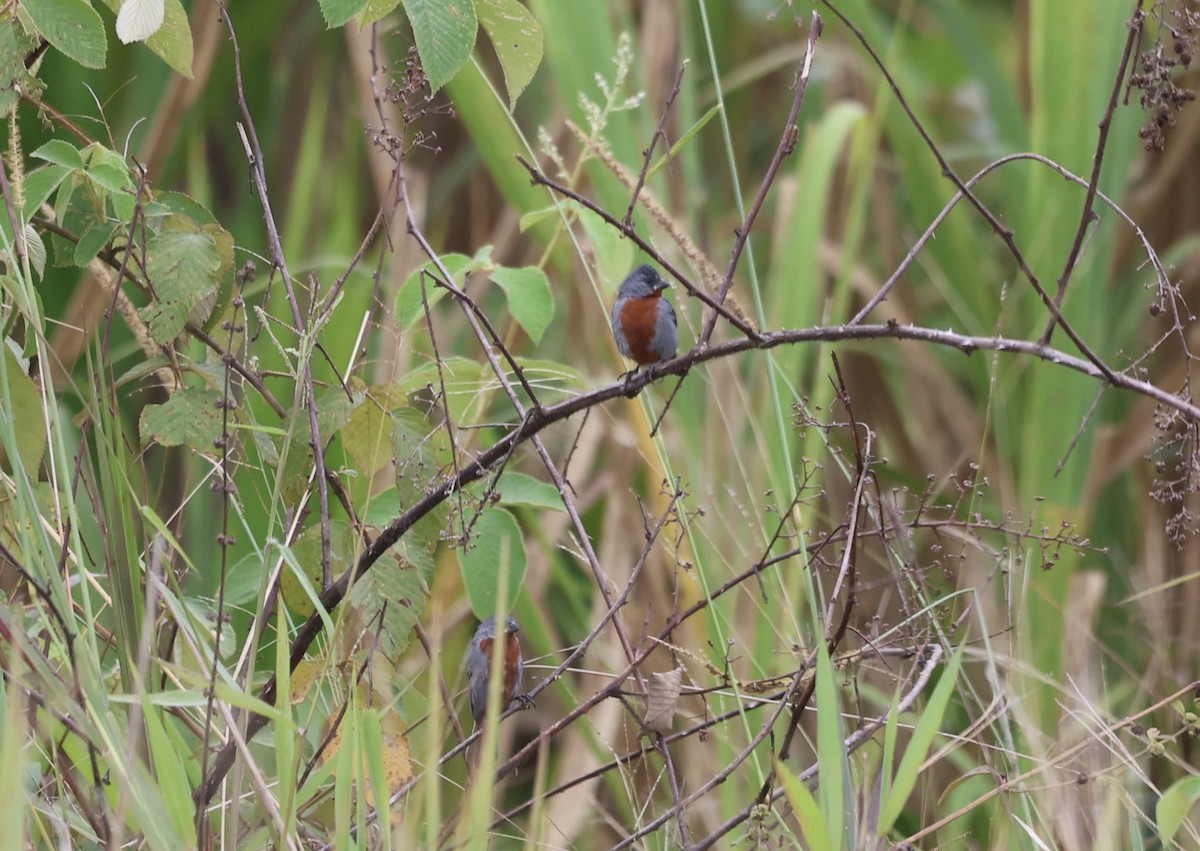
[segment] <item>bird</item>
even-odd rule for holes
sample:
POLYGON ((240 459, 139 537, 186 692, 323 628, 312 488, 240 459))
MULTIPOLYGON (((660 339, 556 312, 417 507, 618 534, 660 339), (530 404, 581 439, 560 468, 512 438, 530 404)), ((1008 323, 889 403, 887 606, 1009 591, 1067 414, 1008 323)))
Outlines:
MULTIPOLYGON (((474 634, 467 654, 466 661, 470 710, 476 726, 482 722, 487 706, 492 648, 496 637, 497 619, 493 616, 482 621, 474 634)), ((504 680, 501 691, 501 712, 516 702, 527 708, 533 705, 532 699, 521 691, 524 664, 518 634, 520 627, 515 618, 509 615, 505 621, 504 636, 505 644, 501 664, 504 680)))
POLYGON ((635 269, 621 285, 612 312, 612 328, 618 348, 623 356, 636 362, 637 367, 624 375, 627 385, 640 367, 652 365, 675 357, 678 343, 676 313, 670 302, 661 295, 669 285, 651 265, 643 264, 635 269))

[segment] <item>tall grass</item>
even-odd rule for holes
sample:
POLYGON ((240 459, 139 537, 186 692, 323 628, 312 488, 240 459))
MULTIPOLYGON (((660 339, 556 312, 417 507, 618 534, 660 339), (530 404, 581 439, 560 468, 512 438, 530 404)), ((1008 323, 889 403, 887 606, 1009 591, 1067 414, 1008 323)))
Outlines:
MULTIPOLYGON (((323 612, 329 587, 394 521, 537 412, 522 376, 544 407, 611 384, 625 370, 607 324, 617 284, 641 257, 630 237, 562 193, 532 182, 518 155, 620 221, 648 147, 653 166, 631 220, 636 235, 711 297, 774 152, 793 141, 732 276, 734 308, 762 331, 844 325, 877 292, 956 193, 937 156, 964 182, 1003 155, 1030 150, 1087 180, 1133 10, 1079 0, 1019 9, 969 2, 836 4, 883 63, 827 8, 794 134, 785 121, 809 34, 810 10, 734 4, 529 3, 545 58, 514 109, 483 33, 472 59, 433 100, 413 99, 411 35, 398 12, 371 29, 326 29, 316 7, 267 4, 270 14, 231 9, 261 163, 304 324, 297 329, 243 146, 228 34, 193 9, 198 81, 171 84, 144 48, 112 50, 108 70, 89 73, 51 53, 45 98, 110 148, 155 151, 152 196, 136 196, 154 228, 157 202, 207 223, 206 212, 165 195, 171 189, 201 201, 237 245, 214 317, 194 321, 262 383, 241 379, 197 332, 158 342, 133 315, 164 297, 131 284, 112 294, 129 220, 94 264, 8 262, 2 292, 0 459, 0 654, 6 671, 0 756, 0 820, 18 845, 489 847, 891 847, 1187 847, 1200 839, 1192 820, 1193 538, 1172 520, 1194 510, 1190 484, 1171 492, 1155 482, 1188 465, 1192 421, 1044 358, 881 339, 782 346, 712 359, 553 424, 504 459, 504 476, 450 489, 448 498, 323 612), (487 719, 468 768, 461 660, 477 617, 508 606, 506 584, 471 568, 490 552, 512 573, 534 710, 487 719), (554 320, 536 335, 513 290, 492 285, 499 269, 537 269, 548 280, 554 320), (452 271, 474 264, 451 296, 414 272, 428 262, 418 235, 452 271), (193 394, 229 401, 171 420, 175 441, 146 412, 193 394), (308 406, 318 410, 330 509, 322 521, 308 406), (198 819, 192 795, 228 754, 231 767, 198 819), (678 701, 670 724, 643 726, 643 700, 678 701), (308 628, 322 636, 292 660, 288 645, 308 628), (385 126, 401 140, 402 171, 384 148, 385 126), (586 650, 552 681, 542 681, 583 641, 586 650), (497 336, 480 343, 479 313, 497 336)), ((965 336, 1038 339, 1050 318, 1013 254, 971 203, 959 202, 866 322, 948 328, 965 336)), ((1068 323, 1113 370, 1151 353, 1138 376, 1190 401, 1187 314, 1174 329, 1139 239, 1100 201, 1061 306, 1068 323)), ((995 167, 974 187, 1044 289, 1054 293, 1082 218, 1086 189, 1035 159, 995 167)), ((1195 212, 1151 175, 1178 162, 1141 154, 1141 111, 1122 103, 1107 131, 1098 190, 1146 216, 1169 207, 1173 229, 1146 227, 1150 246, 1179 262, 1178 305, 1192 297, 1194 244, 1174 241, 1195 212)), ((8 179, 16 194, 39 185, 30 154, 51 138, 79 141, 22 106, 9 131, 8 179)), ((673 287, 685 352, 707 319, 701 300, 673 287)), ((44 211, 12 205, 47 234, 44 211)), ((1169 133, 1167 158, 1196 144, 1169 133)), ((1059 326, 1050 345, 1081 355, 1059 326)), ((740 336, 722 321, 714 345, 740 336)))

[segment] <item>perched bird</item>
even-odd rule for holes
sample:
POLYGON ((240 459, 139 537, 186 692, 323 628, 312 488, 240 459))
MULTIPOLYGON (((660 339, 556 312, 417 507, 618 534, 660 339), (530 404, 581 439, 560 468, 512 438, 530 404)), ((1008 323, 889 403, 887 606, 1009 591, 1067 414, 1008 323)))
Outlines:
MULTIPOLYGON (((472 639, 466 659, 469 702, 474 723, 478 726, 485 715, 488 697, 491 656, 496 635, 496 617, 486 618, 478 627, 472 639)), ((521 691, 523 675, 523 661, 520 643, 518 636, 519 626, 515 618, 509 615, 506 619, 503 639, 505 643, 501 666, 504 678, 501 690, 500 711, 506 710, 515 700, 527 708, 532 705, 532 699, 521 691)))
MULTIPOLYGON (((621 284, 612 313, 612 326, 617 345, 622 355, 636 362, 638 367, 651 365, 675 357, 677 350, 677 320, 673 305, 661 295, 668 285, 651 265, 640 265, 621 284)), ((636 372, 636 368, 626 375, 626 384, 636 372)))

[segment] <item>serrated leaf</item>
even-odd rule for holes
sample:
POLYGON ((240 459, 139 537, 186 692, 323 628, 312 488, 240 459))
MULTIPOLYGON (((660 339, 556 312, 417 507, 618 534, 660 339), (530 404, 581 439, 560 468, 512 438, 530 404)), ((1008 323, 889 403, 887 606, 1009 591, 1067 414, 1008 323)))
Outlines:
POLYGON ((346 424, 339 432, 343 446, 360 475, 371 476, 393 461, 393 410, 406 403, 406 395, 398 386, 384 385, 368 388, 362 403, 355 408, 346 424))
POLYGON ((107 163, 104 163, 88 167, 85 172, 91 180, 109 192, 113 193, 134 188, 128 169, 115 167, 107 163))
POLYGON ((501 476, 496 487, 502 503, 507 506, 519 505, 561 511, 566 511, 561 495, 554 485, 537 480, 525 474, 513 471, 506 471, 501 476))
POLYGON ((371 24, 383 19, 400 5, 400 0, 369 0, 359 16, 358 22, 360 27, 365 29, 371 24))
POLYGON ((82 169, 86 166, 81 151, 72 145, 62 140, 51 140, 32 152, 31 157, 45 160, 49 162, 75 169, 82 169))
POLYGON ((368 0, 319 0, 320 9, 328 27, 332 28, 342 26, 366 7, 368 0))
POLYGON ((437 91, 448 82, 469 59, 473 50, 478 26, 473 0, 404 0, 404 6, 413 30, 419 56, 433 92, 437 91))
POLYGON ((105 66, 107 44, 102 20, 92 7, 82 0, 22 0, 22 5, 38 29, 51 45, 68 57, 88 68, 99 69, 105 66))
POLYGON ((141 413, 139 427, 143 445, 153 440, 163 446, 186 445, 198 451, 209 453, 213 451, 214 441, 222 434, 223 412, 217 405, 222 395, 214 390, 186 388, 174 393, 163 405, 148 405, 141 413))
POLYGON ((502 598, 510 608, 519 594, 527 564, 523 538, 518 524, 512 514, 503 509, 489 508, 484 510, 471 530, 471 543, 460 555, 464 584, 474 612, 481 620, 495 614, 501 593, 500 577, 503 573, 506 580, 502 598))
POLYGON ((544 333, 554 316, 555 306, 548 279, 538 267, 526 267, 518 269, 496 267, 489 276, 506 294, 510 312, 535 344, 540 342, 544 333))
POLYGON ((480 24, 488 34, 501 65, 509 98, 510 109, 514 107, 518 98, 532 79, 542 59, 543 53, 543 35, 540 27, 528 9, 515 0, 476 0, 476 11, 480 24))
POLYGON ((151 239, 147 247, 147 275, 154 289, 156 302, 141 312, 155 340, 165 344, 180 333, 191 309, 217 287, 216 274, 220 262, 213 237, 209 234, 192 230, 176 230, 163 233, 151 239))
POLYGON ((25 65, 25 55, 32 45, 32 40, 21 28, 16 15, 10 15, 0 25, 0 117, 6 117, 13 112, 22 94, 33 95, 35 103, 43 85, 40 80, 30 74, 25 65))
MULTIPOLYGON (((24 221, 28 221, 34 213, 39 212, 41 207, 59 187, 64 179, 72 173, 73 169, 59 165, 50 165, 39 169, 28 174, 25 180, 25 205, 22 212, 24 221)), ((7 217, 0 217, 0 221, 7 227, 7 217)))
POLYGON ((114 222, 106 222, 89 227, 79 238, 74 255, 75 265, 82 267, 92 260, 109 241, 119 225, 114 222))
POLYGON ((425 607, 429 592, 419 569, 400 558, 391 557, 381 561, 372 570, 356 583, 350 597, 351 604, 361 612, 361 622, 374 625, 381 607, 386 604, 379 636, 386 657, 393 660, 405 649, 412 639, 414 627, 425 607))
POLYGON ((162 25, 165 17, 165 0, 122 0, 116 22, 116 33, 123 44, 146 40, 156 33, 162 25))
POLYGON ((23 229, 28 257, 32 268, 38 278, 43 277, 47 258, 47 250, 40 233, 30 224, 26 224, 23 229))
MULTIPOLYGON (((176 71, 187 78, 192 79, 193 45, 190 25, 186 11, 179 0, 165 0, 165 13, 161 25, 143 44, 176 71)), ((106 6, 119 15, 122 8, 121 0, 103 0, 106 6)))
POLYGON ((193 79, 193 58, 194 50, 190 23, 186 11, 179 0, 166 0, 166 12, 163 24, 145 44, 171 68, 189 79, 193 79))

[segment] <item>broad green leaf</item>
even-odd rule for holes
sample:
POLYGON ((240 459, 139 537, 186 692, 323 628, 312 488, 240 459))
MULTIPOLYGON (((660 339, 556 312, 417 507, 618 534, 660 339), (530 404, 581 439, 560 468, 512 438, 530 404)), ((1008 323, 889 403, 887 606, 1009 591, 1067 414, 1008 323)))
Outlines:
MULTIPOLYGON (((424 304, 421 278, 422 274, 432 271, 437 274, 431 261, 414 272, 403 284, 396 298, 395 315, 400 328, 406 330, 424 317, 424 304)), ((461 286, 462 282, 461 272, 471 263, 471 258, 461 254, 448 254, 441 258, 443 264, 454 278, 457 285, 461 286)), ((431 309, 442 298, 446 295, 446 290, 436 286, 430 279, 425 280, 425 297, 431 309)))
MULTIPOLYGON (((165 15, 161 25, 153 35, 144 42, 147 47, 175 71, 188 78, 192 79, 193 45, 190 22, 180 0, 165 0, 165 15)), ((104 0, 105 5, 115 13, 119 12, 122 0, 104 0)))
POLYGON ((109 241, 119 225, 114 222, 105 222, 91 227, 81 235, 77 244, 74 256, 75 265, 82 267, 92 260, 109 241))
MULTIPOLYGON (((4 397, 4 415, 9 418, 14 431, 16 452, 27 475, 35 481, 47 440, 43 398, 6 341, 0 341, 4 362, 4 380, 7 384, 0 383, 0 396, 4 397)), ((10 472, 15 466, 5 451, 5 447, 0 444, 0 459, 4 462, 1 466, 10 472)))
POLYGON ((952 657, 915 725, 907 747, 894 776, 892 787, 880 806, 878 835, 884 836, 899 817, 908 798, 919 778, 919 769, 940 728, 945 711, 955 688, 964 648, 960 646, 952 657))
MULTIPOLYGON (((73 172, 73 168, 60 165, 51 165, 36 170, 28 174, 25 180, 25 205, 23 211, 23 218, 26 222, 35 214, 40 214, 40 208, 58 188, 64 179, 73 172)), ((0 217, 0 223, 7 229, 9 224, 6 217, 0 217)))
POLYGON ((215 275, 220 263, 214 238, 211 234, 195 231, 191 221, 180 216, 169 219, 174 225, 189 228, 165 232, 153 238, 147 247, 147 275, 157 297, 154 304, 142 311, 155 340, 165 344, 180 333, 192 308, 217 288, 215 275))
POLYGON ((543 34, 531 13, 518 0, 476 0, 476 11, 480 23, 492 42, 503 71, 511 109, 534 76, 543 56, 543 34))
POLYGON ((345 426, 339 432, 345 450, 361 475, 371 476, 393 461, 393 411, 406 403, 406 394, 398 386, 382 385, 369 388, 362 403, 356 407, 345 426))
POLYGON ((436 92, 450 80, 469 59, 473 50, 478 26, 473 0, 405 0, 404 5, 412 27, 422 65, 429 79, 431 90, 436 92))
POLYGON ((565 511, 561 495, 553 485, 538 480, 525 474, 513 471, 507 471, 501 475, 496 489, 500 495, 502 504, 507 506, 520 505, 560 511, 565 511))
POLYGON ((833 851, 834 847, 831 843, 827 826, 818 806, 807 786, 783 763, 776 759, 775 770, 783 788, 784 793, 792 807, 810 851, 833 851))
POLYGON ((478 520, 471 529, 471 541, 466 550, 460 553, 464 584, 474 612, 481 620, 495 614, 498 600, 502 596, 510 608, 519 594, 526 567, 526 555, 521 531, 513 515, 502 509, 490 508, 483 511, 478 520), (506 576, 505 592, 501 595, 500 578, 502 573, 506 576))
POLYGON ((400 5, 401 0, 369 0, 360 14, 358 23, 362 29, 384 18, 400 5))
POLYGON ((340 27, 356 15, 366 7, 368 0, 319 0, 319 4, 323 16, 329 28, 340 27))
POLYGON ((1170 845, 1175 835, 1195 804, 1200 798, 1200 776, 1188 776, 1177 781, 1165 790, 1156 805, 1155 818, 1160 837, 1165 847, 1170 845))
POLYGON ((21 92, 25 92, 30 83, 37 79, 30 76, 24 64, 24 57, 29 39, 23 32, 19 32, 19 24, 16 16, 9 16, 0 26, 0 117, 7 117, 15 108, 19 101, 21 92))
POLYGON ((554 316, 555 304, 548 280, 543 272, 535 266, 517 269, 497 267, 488 276, 505 291, 511 313, 535 344, 540 342, 544 333, 554 316))
POLYGON ((127 169, 115 167, 107 163, 104 163, 88 167, 86 171, 87 177, 109 192, 120 192, 124 190, 133 188, 133 184, 127 169))
POLYGON ((162 405, 150 405, 143 409, 140 419, 140 430, 143 446, 153 440, 163 446, 186 445, 201 452, 210 453, 214 451, 214 441, 221 435, 224 412, 217 406, 222 396, 215 390, 185 388, 176 392, 162 405))
POLYGON ((525 233, 531 228, 547 220, 561 216, 560 208, 556 206, 551 206, 533 210, 523 214, 518 221, 518 228, 521 233, 525 233))
POLYGON ((83 169, 85 165, 84 157, 80 150, 65 141, 55 139, 48 142, 32 152, 31 157, 45 160, 52 163, 76 169, 83 169))
MULTIPOLYGON (((290 611, 301 617, 308 617, 315 609, 314 598, 319 597, 323 579, 323 549, 321 523, 317 521, 303 531, 290 550, 296 564, 282 571, 280 583, 281 593, 290 611)), ((330 571, 332 578, 336 579, 351 565, 355 552, 353 531, 344 521, 330 520, 330 571)))
POLYGON ((96 69, 104 67, 106 60, 106 38, 101 18, 90 5, 82 0, 22 0, 22 5, 47 41, 62 53, 85 67, 96 69))
POLYGON ((414 626, 425 609, 429 591, 420 569, 393 553, 389 553, 374 566, 370 572, 355 583, 349 601, 360 613, 360 622, 369 625, 379 633, 386 658, 396 659, 412 640, 414 626), (382 624, 377 627, 379 610, 386 604, 382 624))

